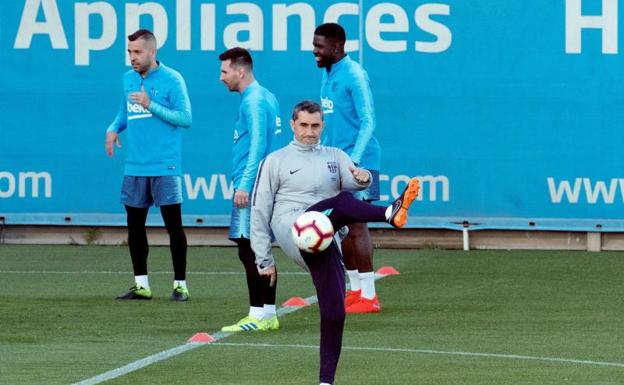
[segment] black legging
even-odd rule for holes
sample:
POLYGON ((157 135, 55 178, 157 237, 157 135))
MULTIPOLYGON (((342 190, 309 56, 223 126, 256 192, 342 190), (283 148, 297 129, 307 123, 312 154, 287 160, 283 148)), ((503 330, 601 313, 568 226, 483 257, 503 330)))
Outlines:
POLYGON ((249 298, 250 306, 255 307, 263 307, 265 304, 274 305, 276 298, 277 274, 276 276, 276 280, 272 288, 270 285, 270 278, 259 275, 255 261, 255 255, 250 245, 250 240, 246 238, 234 239, 238 246, 238 256, 245 269, 249 298))
MULTIPOLYGON (((171 205, 165 205, 160 207, 161 214, 170 239, 170 250, 171 254, 175 280, 185 280, 186 263, 187 241, 182 225, 181 204, 173 204, 171 205)), ((147 275, 147 259, 149 251, 145 224, 149 208, 137 208, 129 206, 125 206, 127 214, 128 234, 128 241, 133 268, 135 275, 147 275)))

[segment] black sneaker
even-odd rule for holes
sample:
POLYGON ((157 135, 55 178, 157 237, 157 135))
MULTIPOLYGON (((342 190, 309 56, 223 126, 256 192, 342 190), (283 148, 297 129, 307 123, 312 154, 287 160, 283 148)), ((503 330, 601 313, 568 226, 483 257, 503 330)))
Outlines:
POLYGON ((391 214, 387 220, 388 223, 398 228, 403 227, 407 221, 408 215, 407 215, 409 207, 418 196, 420 189, 420 181, 416 178, 412 178, 402 193, 392 204, 391 214))
POLYGON ((152 296, 151 290, 137 285, 132 286, 128 292, 123 294, 116 297, 116 299, 121 300, 151 300, 152 296))

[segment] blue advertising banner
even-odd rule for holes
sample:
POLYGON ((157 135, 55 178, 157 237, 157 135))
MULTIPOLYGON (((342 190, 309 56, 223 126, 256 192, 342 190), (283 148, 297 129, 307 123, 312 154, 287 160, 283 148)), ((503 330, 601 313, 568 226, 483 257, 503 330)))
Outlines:
POLYGON ((183 163, 184 217, 187 226, 228 226, 233 191, 229 177, 232 139, 240 98, 219 83, 219 53, 236 45, 251 49, 256 78, 277 96, 285 123, 294 104, 303 99, 319 99, 321 73, 311 53, 314 26, 326 21, 338 21, 347 29, 347 50, 352 58, 361 62, 370 75, 377 117, 376 135, 382 147, 381 192, 383 205, 398 195, 409 178, 418 175, 423 183, 423 194, 412 210, 411 227, 456 228, 467 222, 477 228, 624 231, 624 178, 622 154, 624 110, 623 67, 618 36, 621 14, 618 0, 500 1, 481 0, 297 1, 170 0, 132 1, 13 0, 0 2, 0 218, 7 224, 125 225, 125 216, 119 198, 125 152, 123 146, 112 159, 104 153, 104 134, 119 107, 122 75, 128 68, 125 37, 139 28, 153 28, 159 42, 158 59, 185 76, 193 109, 193 125, 184 135, 183 163))

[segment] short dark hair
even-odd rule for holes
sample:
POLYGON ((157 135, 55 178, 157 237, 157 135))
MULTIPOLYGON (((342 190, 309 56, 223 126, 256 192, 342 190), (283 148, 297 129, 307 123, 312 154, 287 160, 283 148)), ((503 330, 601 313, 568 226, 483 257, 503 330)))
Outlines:
POLYGON ((323 113, 320 105, 313 101, 305 100, 300 102, 294 107, 292 115, 292 120, 295 121, 297 120, 299 112, 304 111, 311 114, 316 113, 320 113, 322 120, 323 118, 323 113))
POLYGON ((314 34, 325 37, 325 38, 332 39, 338 42, 342 43, 346 42, 346 35, 345 31, 342 26, 336 23, 325 23, 320 25, 315 29, 314 34))
POLYGON ((142 39, 146 41, 146 42, 153 43, 155 47, 156 45, 156 38, 154 34, 150 30, 146 29, 140 29, 130 35, 128 35, 128 40, 130 41, 134 41, 138 39, 142 39))
POLYGON ((248 50, 240 47, 235 47, 225 51, 219 55, 220 62, 221 61, 231 60, 231 65, 243 66, 250 69, 253 69, 253 61, 251 55, 248 50))

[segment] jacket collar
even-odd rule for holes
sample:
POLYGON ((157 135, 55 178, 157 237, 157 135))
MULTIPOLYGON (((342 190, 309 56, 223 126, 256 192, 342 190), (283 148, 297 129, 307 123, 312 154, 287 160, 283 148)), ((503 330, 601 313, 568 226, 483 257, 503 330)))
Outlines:
POLYGON ((318 143, 309 145, 308 144, 304 144, 298 141, 297 139, 293 138, 293 141, 289 144, 299 151, 305 152, 312 151, 320 149, 321 146, 320 141, 318 143))

